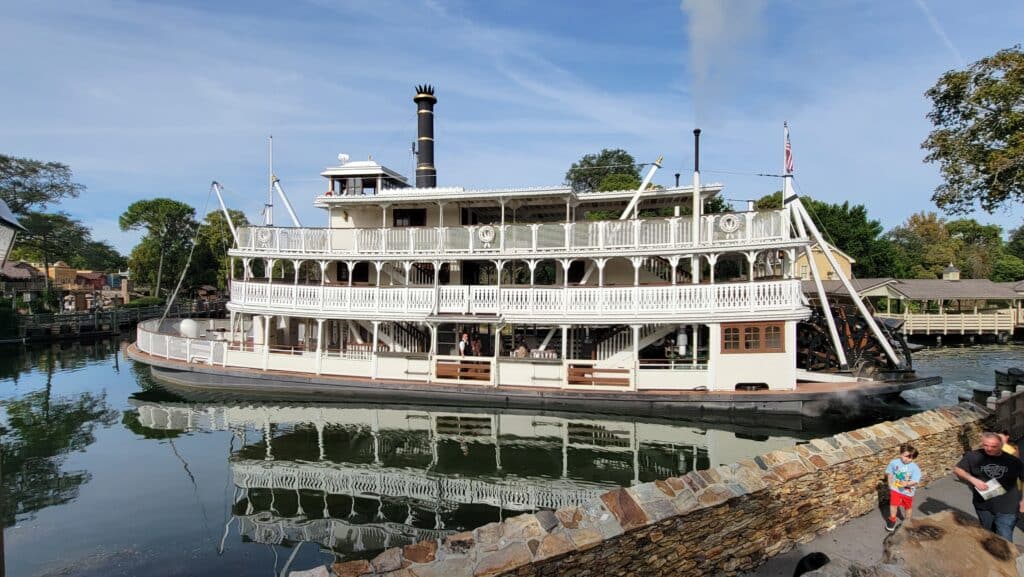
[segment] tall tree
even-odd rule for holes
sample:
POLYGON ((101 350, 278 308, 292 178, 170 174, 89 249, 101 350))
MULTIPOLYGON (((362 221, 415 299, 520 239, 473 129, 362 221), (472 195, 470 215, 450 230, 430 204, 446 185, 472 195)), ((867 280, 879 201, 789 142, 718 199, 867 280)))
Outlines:
POLYGON ((801 201, 826 240, 855 259, 852 269, 855 275, 861 277, 882 277, 895 276, 898 271, 896 249, 882 236, 884 229, 879 221, 870 218, 864 205, 850 205, 848 201, 841 204, 833 204, 815 200, 804 196, 801 201))
POLYGON ((167 255, 173 256, 172 262, 178 270, 183 264, 196 226, 195 211, 191 206, 167 197, 137 201, 130 205, 120 217, 119 222, 121 230, 144 230, 146 234, 133 251, 129 263, 137 279, 151 280, 152 265, 156 264, 154 295, 159 297, 163 284, 163 269, 167 255))
POLYGON ((49 284, 49 265, 59 260, 70 261, 91 238, 91 232, 78 221, 71 218, 65 213, 50 214, 32 211, 22 216, 19 220, 26 230, 20 234, 12 253, 13 258, 43 263, 45 275, 49 284))
POLYGON ((565 182, 577 191, 592 191, 599 190, 601 184, 607 177, 617 174, 629 175, 636 179, 638 185, 640 181, 640 171, 633 156, 624 150, 620 149, 603 149, 600 153, 584 155, 580 160, 572 165, 565 175, 565 182))
POLYGON ((73 182, 71 169, 66 165, 55 162, 46 162, 0 154, 0 197, 14 213, 20 216, 33 209, 46 207, 50 204, 59 202, 63 198, 76 197, 85 189, 83 185, 73 182))
POLYGON ((996 263, 1004 252, 1001 227, 997 225, 983 225, 972 219, 962 219, 949 222, 945 225, 950 236, 956 243, 955 248, 957 253, 956 264, 965 278, 989 278, 993 273, 996 263))
POLYGON ((953 213, 968 213, 978 204, 988 213, 1013 201, 1024 200, 1024 53, 1018 45, 977 61, 964 70, 946 72, 926 94, 934 105, 928 116, 935 128, 921 145, 928 153, 924 161, 939 163, 944 182, 937 187, 932 198, 940 209, 953 213))
POLYGON ((1024 224, 1021 226, 1011 231, 1008 241, 1006 244, 1006 252, 1021 259, 1024 259, 1024 224))
MULTIPOLYGON (((222 289, 227 286, 227 280, 230 276, 228 270, 230 260, 227 253, 234 243, 228 224, 222 212, 218 210, 207 214, 198 232, 197 244, 192 263, 192 272, 191 277, 196 284, 208 284, 217 286, 222 289)), ((235 227, 247 226, 250 224, 242 211, 228 209, 235 227)), ((235 266, 241 266, 239 262, 235 266)))
POLYGON ((957 250, 956 240, 951 238, 945 225, 945 221, 932 212, 912 214, 903 225, 893 228, 886 237, 895 244, 899 251, 902 277, 929 279, 939 278, 944 267, 956 260, 957 250))
POLYGON ((127 258, 122 255, 108 243, 104 241, 87 240, 75 255, 71 259, 69 263, 77 268, 112 272, 121 270, 127 266, 127 258))

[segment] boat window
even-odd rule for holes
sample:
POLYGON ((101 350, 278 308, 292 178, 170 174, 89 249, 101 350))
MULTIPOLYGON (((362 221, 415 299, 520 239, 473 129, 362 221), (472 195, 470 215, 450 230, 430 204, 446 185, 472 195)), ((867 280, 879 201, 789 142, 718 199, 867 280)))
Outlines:
POLYGON ((761 348, 760 327, 745 327, 744 332, 744 349, 747 351, 756 351, 761 348))
POLYGON ((764 337, 765 343, 765 349, 770 350, 782 350, 782 341, 781 336, 782 334, 781 327, 776 325, 773 325, 765 327, 764 337))
POLYGON ((397 208, 393 210, 393 227, 422 227, 426 225, 426 209, 421 208, 415 209, 401 209, 397 208))
POLYGON ((738 328, 725 328, 723 336, 723 350, 728 351, 738 351, 740 347, 740 338, 739 336, 740 332, 738 328))

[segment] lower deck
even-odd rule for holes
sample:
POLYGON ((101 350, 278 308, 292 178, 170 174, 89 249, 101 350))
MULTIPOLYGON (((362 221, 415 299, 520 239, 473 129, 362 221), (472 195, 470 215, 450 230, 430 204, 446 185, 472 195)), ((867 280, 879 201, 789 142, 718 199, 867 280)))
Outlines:
POLYGON ((512 408, 532 408, 578 410, 620 414, 667 415, 725 411, 766 412, 782 414, 817 415, 828 410, 839 411, 853 407, 871 397, 886 397, 906 390, 939 384, 941 377, 931 377, 899 382, 801 382, 791 391, 639 391, 611 392, 511 386, 483 387, 434 383, 425 386, 420 382, 385 380, 323 375, 313 376, 304 373, 207 366, 157 358, 140 351, 132 344, 127 352, 132 359, 152 365, 154 377, 182 389, 203 393, 217 393, 289 400, 374 400, 394 403, 430 401, 457 406, 498 406, 512 408))

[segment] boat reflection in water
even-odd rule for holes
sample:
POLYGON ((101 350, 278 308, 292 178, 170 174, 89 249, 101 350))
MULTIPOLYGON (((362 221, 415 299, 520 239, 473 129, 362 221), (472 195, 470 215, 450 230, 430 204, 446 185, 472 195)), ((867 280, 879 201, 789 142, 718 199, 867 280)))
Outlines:
POLYGON ((165 400, 151 393, 141 393, 132 398, 141 427, 163 431, 230 431, 237 437, 228 457, 234 486, 233 513, 226 523, 221 548, 234 531, 245 541, 289 546, 313 541, 341 558, 369 557, 383 549, 463 531, 522 512, 557 508, 584 502, 608 490, 733 462, 798 442, 799 432, 745 437, 742 432, 694 426, 687 423, 572 414, 535 414, 426 407, 379 408, 347 405, 201 404, 165 400))

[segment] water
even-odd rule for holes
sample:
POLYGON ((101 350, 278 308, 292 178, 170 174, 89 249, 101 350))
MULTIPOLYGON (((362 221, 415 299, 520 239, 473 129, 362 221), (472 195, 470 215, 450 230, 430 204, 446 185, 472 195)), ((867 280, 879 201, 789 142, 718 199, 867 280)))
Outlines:
MULTIPOLYGON (((588 415, 455 409, 446 407, 274 404, 213 397, 185 399, 156 387, 144 366, 125 359, 111 341, 8 350, 0 358, 0 424, 4 429, 0 491, 6 573, 10 576, 78 575, 269 575, 349 558, 369 557, 384 548, 470 528, 522 512, 574 503, 611 488, 727 463, 854 425, 788 417, 771 421, 759 416, 756 424, 693 422, 588 415)), ((946 384, 904 395, 921 408, 956 402, 956 394, 974 383, 991 384, 994 368, 1024 364, 1021 346, 927 350, 914 359, 921 374, 943 374, 946 384)), ((865 414, 864 423, 888 417, 865 414)))

